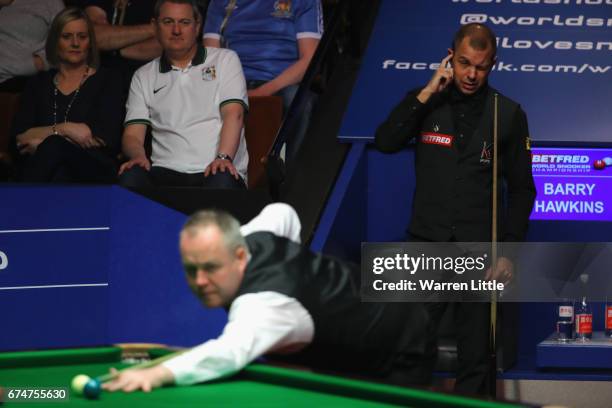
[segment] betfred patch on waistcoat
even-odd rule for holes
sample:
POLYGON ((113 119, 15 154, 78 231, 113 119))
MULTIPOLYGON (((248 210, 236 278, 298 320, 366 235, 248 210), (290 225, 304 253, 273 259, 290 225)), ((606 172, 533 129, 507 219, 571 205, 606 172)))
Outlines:
POLYGON ((422 132, 420 136, 421 138, 421 142, 427 144, 433 144, 447 147, 451 147, 453 142, 454 136, 437 133, 426 132, 422 132))

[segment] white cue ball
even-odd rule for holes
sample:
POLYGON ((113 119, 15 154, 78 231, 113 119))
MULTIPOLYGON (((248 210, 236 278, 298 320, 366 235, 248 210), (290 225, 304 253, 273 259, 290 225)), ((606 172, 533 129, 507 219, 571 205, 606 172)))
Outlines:
POLYGON ((92 379, 88 376, 83 374, 78 374, 80 375, 75 376, 72 381, 71 384, 71 388, 73 392, 77 395, 83 395, 85 384, 92 379))

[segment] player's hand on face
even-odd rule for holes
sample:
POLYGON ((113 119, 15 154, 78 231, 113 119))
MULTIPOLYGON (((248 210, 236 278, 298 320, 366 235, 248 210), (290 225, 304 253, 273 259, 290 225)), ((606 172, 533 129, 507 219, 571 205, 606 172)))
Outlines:
POLYGON ((441 61, 440 65, 426 86, 426 89, 432 94, 440 92, 446 88, 453 80, 453 71, 450 65, 450 61, 453 56, 452 52, 441 61))
POLYGON ((146 157, 137 157, 126 162, 121 165, 118 172, 118 175, 120 175, 127 170, 133 167, 134 166, 139 166, 145 169, 145 170, 149 171, 151 167, 151 163, 150 162, 146 157))
POLYGON ((223 172, 229 171, 234 177, 237 181, 239 179, 239 175, 236 169, 231 161, 223 159, 216 159, 209 164, 206 168, 204 172, 204 176, 207 177, 212 174, 215 175, 218 171, 223 172))
POLYGON ((514 274, 514 268, 513 263, 509 259, 504 257, 501 257, 497 259, 496 267, 491 267, 486 271, 485 278, 486 281, 494 280, 506 284, 510 282, 513 278, 514 274))

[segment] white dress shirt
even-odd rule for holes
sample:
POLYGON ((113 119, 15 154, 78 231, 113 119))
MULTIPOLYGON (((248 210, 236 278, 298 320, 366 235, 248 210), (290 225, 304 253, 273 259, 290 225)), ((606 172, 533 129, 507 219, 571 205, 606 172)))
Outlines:
MULTIPOLYGON (((228 321, 221 335, 216 339, 208 341, 162 364, 173 373, 176 385, 184 385, 202 382, 233 374, 257 358, 269 352, 285 352, 298 350, 311 342, 314 335, 314 323, 310 314, 297 300, 277 292, 268 291, 241 295, 234 300, 229 310, 228 321)), ((265 207, 259 215, 241 228, 241 233, 245 236, 260 231, 266 231, 299 243, 301 226, 299 219, 294 209, 287 204, 275 203, 265 207)))

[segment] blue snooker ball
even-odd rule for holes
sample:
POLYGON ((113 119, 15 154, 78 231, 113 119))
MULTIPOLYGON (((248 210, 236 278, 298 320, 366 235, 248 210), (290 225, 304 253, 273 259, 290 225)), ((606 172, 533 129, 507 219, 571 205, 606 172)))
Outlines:
POLYGON ((102 391, 100 382, 99 381, 95 379, 91 379, 86 383, 84 388, 83 391, 84 394, 87 399, 97 399, 102 391))

